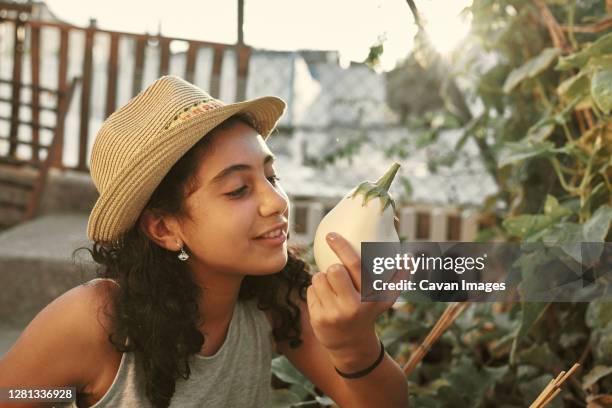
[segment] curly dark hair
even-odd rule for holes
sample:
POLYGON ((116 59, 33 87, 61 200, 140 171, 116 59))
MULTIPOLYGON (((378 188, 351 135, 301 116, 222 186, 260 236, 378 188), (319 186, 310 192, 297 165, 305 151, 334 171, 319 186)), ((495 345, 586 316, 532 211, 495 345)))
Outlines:
MULTIPOLYGON (((155 244, 136 223, 114 244, 95 241, 91 247, 79 247, 73 253, 73 258, 80 249, 88 250, 97 265, 96 277, 115 279, 121 288, 109 295, 112 313, 109 317, 112 325, 108 339, 119 352, 134 352, 144 372, 146 395, 154 407, 168 407, 175 390, 175 381, 180 376, 185 379, 190 377, 189 357, 201 350, 205 340, 198 328, 202 321, 198 308, 198 301, 202 294, 187 264, 177 259, 177 254, 155 244), (126 337, 130 342, 125 345, 126 337)), ((300 309, 291 299, 294 290, 305 301, 305 292, 311 281, 310 265, 301 258, 303 254, 298 247, 288 246, 288 261, 281 271, 267 276, 245 276, 240 286, 239 299, 256 299, 259 310, 271 310, 274 322, 272 334, 276 341, 289 340, 290 347, 295 348, 301 344, 300 309)), ((195 176, 201 157, 209 151, 218 129, 227 128, 239 121, 254 127, 247 116, 239 114, 229 118, 196 143, 170 170, 152 195, 145 208, 176 216, 189 217, 183 202, 197 187, 198 181, 195 176)))

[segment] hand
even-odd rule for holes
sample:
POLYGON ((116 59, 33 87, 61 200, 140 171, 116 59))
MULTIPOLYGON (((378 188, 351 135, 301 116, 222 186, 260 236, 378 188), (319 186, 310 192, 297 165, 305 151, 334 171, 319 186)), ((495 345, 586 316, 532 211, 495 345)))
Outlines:
MULTIPOLYGON (((386 301, 368 302, 361 302, 361 260, 359 254, 345 238, 336 233, 337 238, 327 242, 343 264, 333 264, 324 272, 319 271, 312 276, 312 285, 307 288, 307 302, 309 310, 311 324, 315 335, 321 344, 333 353, 345 354, 353 350, 357 351, 365 348, 364 341, 370 347, 374 344, 374 349, 378 351, 375 329, 375 322, 378 316, 393 305, 399 295, 400 291, 391 294, 392 298, 386 301)), ((397 282, 409 276, 409 270, 397 270, 390 282, 397 282)))

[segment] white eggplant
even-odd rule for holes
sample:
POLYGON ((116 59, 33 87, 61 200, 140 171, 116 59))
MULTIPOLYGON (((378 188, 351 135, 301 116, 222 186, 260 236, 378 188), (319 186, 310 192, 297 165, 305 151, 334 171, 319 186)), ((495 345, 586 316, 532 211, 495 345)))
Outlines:
POLYGON ((349 241, 354 249, 361 255, 361 242, 400 242, 395 226, 395 202, 389 194, 388 190, 400 165, 394 162, 384 175, 374 183, 369 181, 363 182, 346 194, 338 204, 328 213, 323 218, 317 228, 314 239, 313 248, 315 261, 320 271, 325 273, 332 264, 342 263, 326 241, 326 235, 330 232, 336 232, 349 241))

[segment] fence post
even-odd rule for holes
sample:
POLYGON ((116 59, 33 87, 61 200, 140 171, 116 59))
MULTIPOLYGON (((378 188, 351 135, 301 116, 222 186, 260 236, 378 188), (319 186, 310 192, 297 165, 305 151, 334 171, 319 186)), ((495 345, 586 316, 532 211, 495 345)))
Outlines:
POLYGON ((400 237, 404 237, 406 242, 411 242, 416 241, 417 221, 417 214, 416 210, 412 207, 401 207, 399 213, 400 211, 400 222, 399 229, 400 237))
POLYGON ((119 35, 115 33, 110 34, 109 54, 107 70, 107 82, 106 99, 105 118, 109 117, 114 112, 116 107, 117 91, 118 65, 119 35))
POLYGON ((248 75, 248 71, 251 53, 251 47, 241 45, 237 47, 237 78, 236 97, 235 101, 241 101, 246 99, 246 92, 248 75))
POLYGON ((431 219, 430 240, 438 242, 447 242, 447 214, 446 209, 437 207, 431 211, 431 219))
POLYGON ((132 90, 132 97, 136 96, 142 89, 143 74, 145 54, 148 38, 147 36, 140 36, 136 39, 135 52, 135 59, 133 75, 132 90))
POLYGON ((473 241, 476 236, 478 232, 478 217, 476 212, 472 210, 464 210, 461 215, 461 241, 468 242, 473 241))
POLYGON ((224 54, 225 48, 217 45, 214 49, 213 62, 211 74, 210 91, 210 95, 214 98, 219 98, 220 92, 220 85, 221 71, 224 54))
POLYGON ((85 38, 82 79, 81 88, 81 103, 79 141, 79 150, 78 169, 82 171, 87 171, 87 158, 89 129, 90 107, 92 76, 93 78, 92 67, 94 36, 96 23, 94 19, 91 19, 89 27, 85 30, 85 38))
POLYGON ((25 13, 18 13, 18 17, 15 21, 13 59, 12 97, 11 114, 9 136, 10 143, 8 157, 16 157, 16 152, 18 144, 18 137, 19 117, 21 90, 22 62, 24 39, 25 41, 25 21, 26 17, 25 13))
MULTIPOLYGON (((31 82, 32 86, 31 91, 31 107, 32 129, 32 152, 31 159, 37 163, 41 163, 40 150, 40 90, 39 86, 40 72, 40 27, 31 27, 30 31, 31 47, 30 51, 31 71, 31 82)), ((46 154, 50 154, 48 150, 46 154)))
POLYGON ((185 79, 189 82, 194 82, 194 74, 195 70, 197 53, 199 48, 197 44, 190 42, 186 57, 185 79))
MULTIPOLYGON (((59 68, 57 84, 59 102, 56 113, 64 110, 64 106, 65 96, 68 91, 67 79, 68 61, 69 32, 67 28, 63 27, 60 30, 59 68)), ((60 121, 57 114, 56 115, 56 127, 54 139, 58 153, 53 157, 52 167, 63 168, 63 154, 65 121, 65 117, 60 121)))

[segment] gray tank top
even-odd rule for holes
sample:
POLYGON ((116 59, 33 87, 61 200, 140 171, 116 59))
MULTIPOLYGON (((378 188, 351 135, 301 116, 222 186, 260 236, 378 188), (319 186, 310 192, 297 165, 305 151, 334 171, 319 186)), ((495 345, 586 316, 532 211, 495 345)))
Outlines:
MULTIPOLYGON (((237 301, 232 317, 226 338, 219 350, 213 356, 192 355, 190 361, 191 374, 187 380, 179 377, 176 381, 175 392, 171 400, 170 407, 208 407, 264 407, 269 404, 271 393, 271 362, 273 346, 272 328, 264 312, 258 309, 255 300, 237 301)), ((134 353, 127 352, 122 355, 121 362, 113 383, 106 393, 92 408, 113 407, 140 408, 153 406, 144 394, 143 376, 135 362, 134 353)), ((78 408, 76 402, 69 407, 78 408)))

